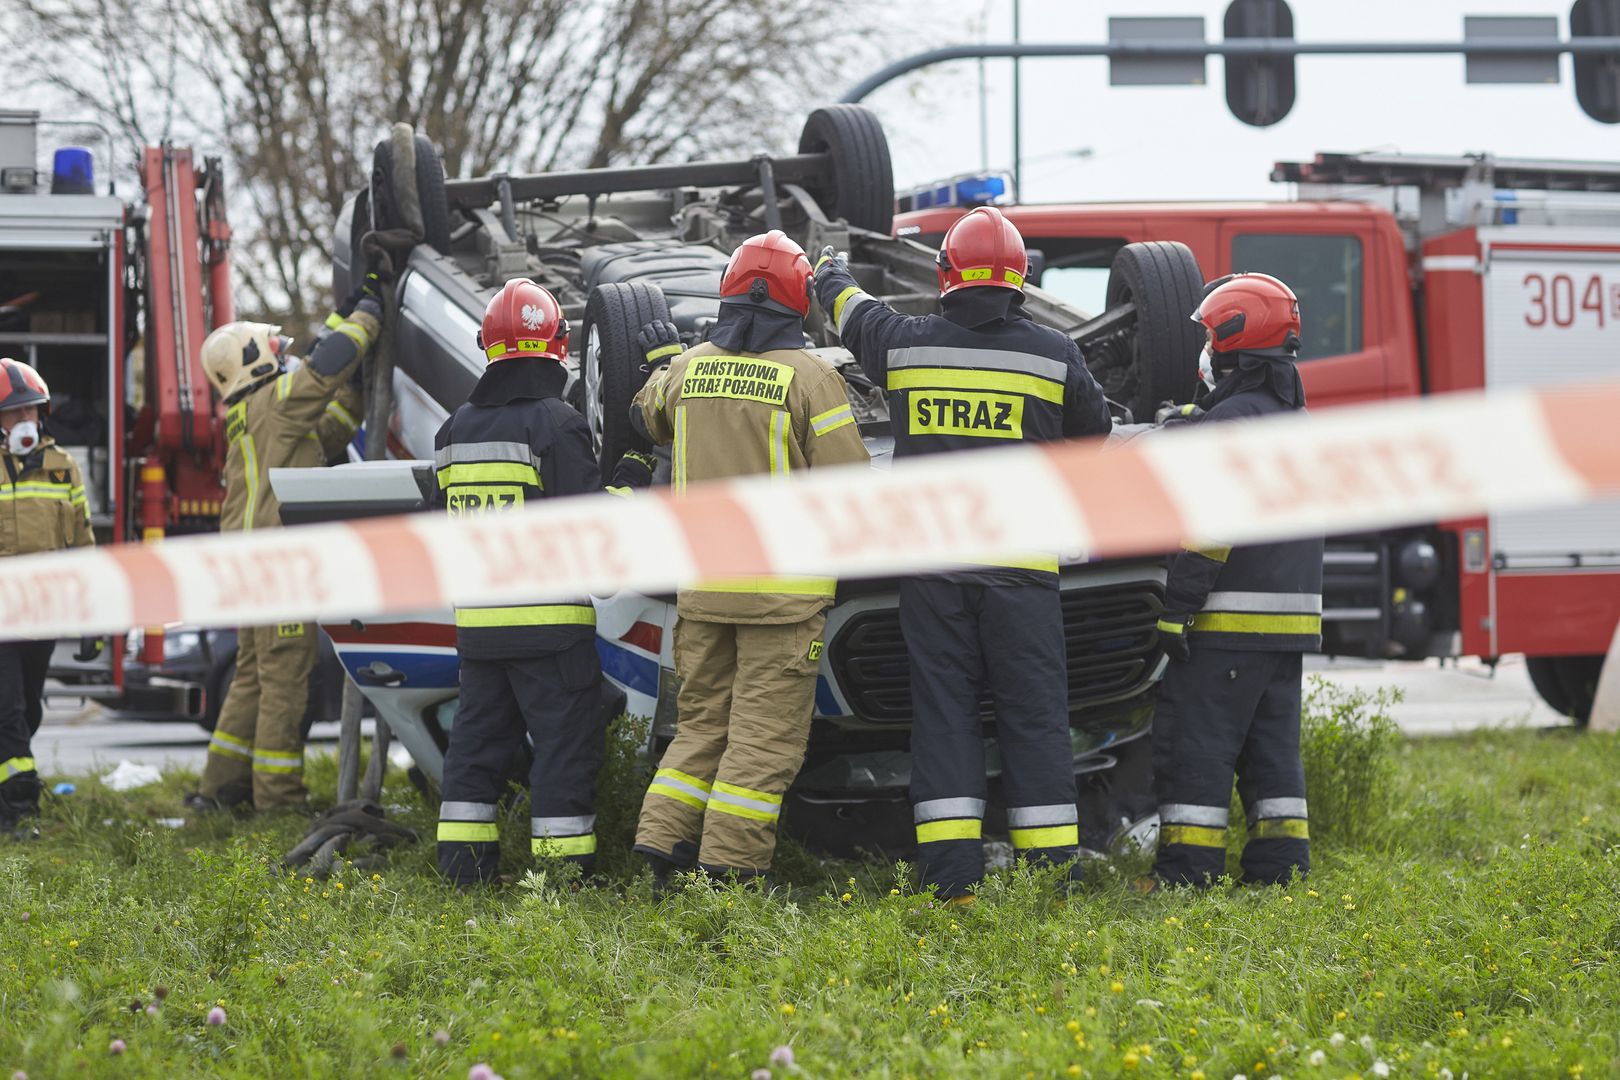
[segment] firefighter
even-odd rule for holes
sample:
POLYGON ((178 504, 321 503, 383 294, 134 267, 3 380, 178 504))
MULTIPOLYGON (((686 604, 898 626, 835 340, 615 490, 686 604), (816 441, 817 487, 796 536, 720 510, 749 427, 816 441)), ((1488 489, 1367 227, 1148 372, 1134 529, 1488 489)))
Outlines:
MULTIPOLYGON (((303 362, 293 363, 290 339, 281 335, 279 325, 236 321, 213 330, 202 344, 204 370, 225 402, 228 449, 224 476, 225 496, 220 517, 220 530, 261 530, 280 526, 279 506, 268 481, 269 469, 324 466, 358 431, 360 363, 380 330, 381 309, 374 274, 327 320, 327 328, 303 362)), ((266 811, 302 807, 308 798, 303 778, 303 724, 318 647, 316 626, 302 621, 239 629, 236 669, 212 735, 199 792, 187 797, 186 805, 197 812, 237 807, 266 811)))
MULTIPOLYGON (((635 844, 663 882, 671 870, 698 865, 712 876, 762 880, 772 863, 783 796, 800 769, 809 736, 826 610, 834 598, 835 582, 830 578, 762 577, 707 582, 678 590, 674 655, 680 681, 677 731, 644 798, 635 844)), ((844 381, 833 365, 806 351, 803 321, 810 311, 812 271, 803 250, 779 230, 745 240, 732 255, 720 284, 720 312, 706 342, 684 351, 673 325, 653 322, 640 335, 652 373, 635 398, 632 414, 655 443, 672 444, 672 485, 677 497, 690 484, 748 475, 765 475, 784 480, 808 468, 869 462, 844 381)))
MULTIPOLYGON (((1302 653, 1320 648, 1323 540, 1316 538, 1234 548, 1208 544, 1188 548, 1172 557, 1159 636, 1173 662, 1162 681, 1153 732, 1153 753, 1161 827, 1154 877, 1145 883, 1205 885, 1224 872, 1229 804, 1235 773, 1249 828, 1241 862, 1245 882, 1280 883, 1309 870, 1308 816, 1300 745, 1302 653)), ((1246 273, 1219 280, 1208 289, 1193 318, 1206 328, 1213 389, 1201 399, 1202 424, 1304 410, 1304 392, 1296 365, 1300 328, 1299 301, 1285 283, 1264 274, 1246 273)))
MULTIPOLYGON (((13 359, 0 357, 0 510, 0 557, 30 554, 93 545, 86 493, 78 463, 42 429, 51 405, 49 388, 34 368, 13 359)), ((42 786, 29 745, 43 718, 43 690, 55 642, 0 641, 0 833, 21 839, 38 837, 32 819, 38 816, 42 786)), ((99 639, 85 638, 76 658, 87 661, 100 651, 99 639)))
MULTIPOLYGON (((531 850, 535 856, 567 860, 589 873, 595 861, 595 779, 605 753, 605 730, 600 717, 600 669, 594 641, 595 610, 588 596, 561 602, 456 609, 461 695, 445 758, 438 837, 438 869, 457 887, 489 882, 497 876, 499 857, 497 804, 527 732, 532 742, 531 797, 531 850)), ((518 509, 535 501, 600 491, 599 467, 584 417, 564 402, 569 326, 554 296, 531 280, 509 280, 487 306, 478 340, 488 365, 469 398, 440 428, 434 446, 439 501, 451 517, 475 519, 518 509)))
MULTIPOLYGON (((981 833, 987 790, 979 699, 988 687, 996 710, 1010 836, 1021 856, 1037 864, 1070 864, 1069 876, 1078 879, 1078 822, 1067 699, 1066 660, 1055 555, 1030 553, 900 582, 899 612, 909 660, 913 712, 911 789, 921 884, 950 899, 965 898, 984 873, 981 833)), ((1111 423, 1104 396, 1069 337, 1032 321, 1022 308, 1027 255, 1020 232, 996 208, 980 207, 960 218, 948 231, 936 260, 943 315, 911 316, 898 313, 861 289, 841 258, 826 248, 818 262, 815 287, 820 303, 869 377, 887 392, 897 458, 1108 433, 1111 423)))

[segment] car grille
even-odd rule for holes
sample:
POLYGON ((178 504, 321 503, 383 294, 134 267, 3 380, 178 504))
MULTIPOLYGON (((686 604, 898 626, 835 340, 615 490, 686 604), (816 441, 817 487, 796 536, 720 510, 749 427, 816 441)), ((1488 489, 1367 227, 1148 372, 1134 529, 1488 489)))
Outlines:
MULTIPOLYGON (((1061 598, 1067 656, 1069 705, 1071 712, 1129 695, 1149 685, 1161 656, 1155 626, 1162 608, 1162 587, 1152 580, 1065 591, 1061 598)), ((896 607, 857 613, 840 629, 831 644, 829 662, 853 713, 861 720, 886 723, 909 722, 912 717, 909 666, 896 607)), ((980 713, 988 719, 995 714, 987 691, 980 699, 980 713)))

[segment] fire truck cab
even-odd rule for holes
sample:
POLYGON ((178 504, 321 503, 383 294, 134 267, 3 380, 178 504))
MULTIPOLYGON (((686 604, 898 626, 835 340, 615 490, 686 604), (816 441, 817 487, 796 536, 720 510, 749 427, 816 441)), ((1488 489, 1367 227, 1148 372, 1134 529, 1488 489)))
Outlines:
MULTIPOLYGON (((1003 205, 1032 249, 1040 287, 1091 311, 1121 299, 1103 292, 1113 254, 1127 243, 1168 239, 1188 244, 1209 276, 1260 270, 1286 281, 1300 297, 1303 327, 1301 368, 1311 409, 1457 391, 1553 385, 1620 376, 1620 164, 1465 157, 1322 154, 1310 162, 1276 164, 1271 179, 1297 185, 1295 200, 1272 202, 1003 205)), ((1581 723, 1590 713, 1602 660, 1620 619, 1620 500, 1563 510, 1512 514, 1329 539, 1326 551, 1324 653, 1409 659, 1526 654, 1535 687, 1551 706, 1581 723)), ((901 198, 896 233, 934 244, 971 202, 993 200, 1004 185, 980 176, 919 190, 901 198)))

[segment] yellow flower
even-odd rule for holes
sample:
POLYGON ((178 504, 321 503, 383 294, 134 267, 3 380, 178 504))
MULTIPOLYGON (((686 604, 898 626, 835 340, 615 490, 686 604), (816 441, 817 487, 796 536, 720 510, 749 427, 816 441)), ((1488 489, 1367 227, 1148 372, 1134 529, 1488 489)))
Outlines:
POLYGON ((1044 1015, 1047 1011, 1045 1007, 1039 1005, 1035 1007, 1035 1012, 1039 1015, 1044 1015))
POLYGON ((1134 1051, 1130 1051, 1125 1054, 1122 1060, 1124 1068, 1128 1070, 1133 1070, 1138 1067, 1140 1060, 1139 1055, 1134 1051))
POLYGON ((343 890, 346 886, 341 882, 337 882, 334 887, 338 890, 343 890))
POLYGON ((1067 1067, 1066 1072, 1067 1076, 1078 1077, 1082 1075, 1082 1068, 1076 1064, 1072 1064, 1067 1067))
POLYGON ((77 939, 70 939, 68 943, 68 947, 74 949, 78 948, 79 943, 77 939))
POLYGON ((1191 1073, 1189 1075, 1189 1080, 1206 1080, 1206 1074, 1201 1070, 1196 1069, 1191 1073))
POLYGON ((1381 991, 1375 991, 1373 996, 1377 999, 1382 999, 1386 997, 1385 992, 1381 991))
POLYGON ((1500 1046, 1504 1049, 1509 1049, 1514 1045, 1514 1041, 1511 1036, 1503 1036, 1500 1042, 1500 1046))
POLYGON ((792 1003, 784 1002, 780 1006, 780 1012, 786 1016, 792 1016, 796 1011, 795 1007, 792 1003))
POLYGON ((1080 1026, 1076 1020, 1071 1020, 1065 1023, 1065 1026, 1067 1030, 1072 1033, 1080 1031, 1080 1026))
POLYGON ((1335 1020, 1340 1021, 1344 1020, 1347 1016, 1347 1012, 1343 1010, 1335 1011, 1335 1020))
POLYGON ((1116 994, 1124 993, 1123 992, 1125 988, 1123 983, 1119 981, 1115 981, 1110 984, 1110 991, 1116 994))
POLYGON ((492 1041, 500 1041, 502 1037, 501 1032, 497 1031, 493 1031, 490 1036, 492 1041))
POLYGON ((895 896, 900 895, 900 890, 897 888, 891 888, 888 895, 895 896))
POLYGON ((1105 963, 1098 966, 1098 974, 1102 976, 1106 976, 1110 974, 1110 968, 1108 964, 1105 963))
POLYGON ((1183 1056, 1182 1063, 1184 1068, 1191 1068, 1197 1065, 1197 1059, 1194 1055, 1188 1054, 1183 1056))
POLYGON ((841 895, 840 899, 844 903, 849 903, 852 899, 852 893, 846 892, 841 895))
POLYGON ((1319 893, 1312 889, 1307 889, 1307 896, 1310 898, 1319 898, 1319 893))

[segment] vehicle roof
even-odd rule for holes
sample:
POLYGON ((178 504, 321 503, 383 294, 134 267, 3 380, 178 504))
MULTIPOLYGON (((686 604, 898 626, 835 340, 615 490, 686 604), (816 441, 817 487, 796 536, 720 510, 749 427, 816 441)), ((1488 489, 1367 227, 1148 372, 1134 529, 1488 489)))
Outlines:
MULTIPOLYGON (((1383 207, 1352 200, 1252 200, 1195 202, 1173 201, 1109 202, 1078 202, 1007 205, 999 208, 1023 231, 1038 234, 1043 228, 1066 227, 1092 219, 1149 217, 1158 220, 1168 220, 1219 217, 1224 220, 1247 217, 1275 217, 1280 214, 1305 218, 1325 216, 1352 217, 1376 217, 1389 215, 1383 207)), ((940 230, 971 209, 967 207, 939 207, 896 214, 896 227, 914 226, 926 231, 940 230)))

